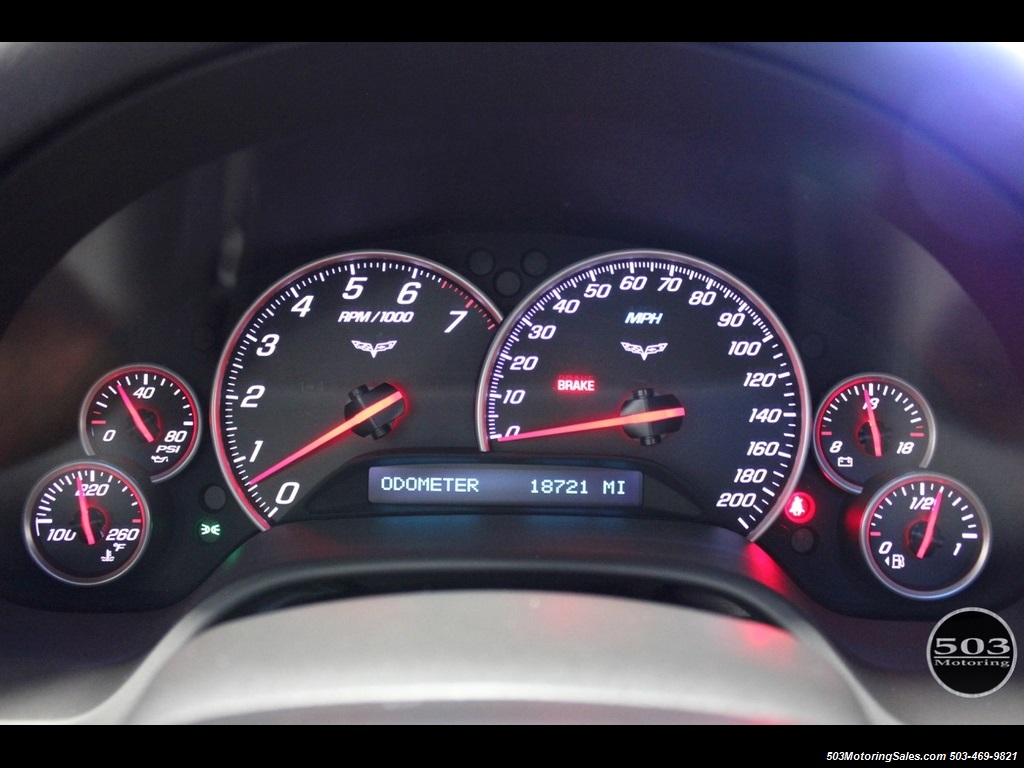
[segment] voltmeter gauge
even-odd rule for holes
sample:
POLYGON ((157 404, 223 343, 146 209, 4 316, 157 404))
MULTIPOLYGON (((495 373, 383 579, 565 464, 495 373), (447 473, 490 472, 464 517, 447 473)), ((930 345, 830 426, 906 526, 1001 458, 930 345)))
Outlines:
POLYGON ((817 413, 814 431, 814 450, 817 461, 824 474, 837 486, 852 493, 859 493, 870 479, 884 473, 895 473, 928 466, 934 450, 935 440, 935 425, 931 410, 921 393, 905 381, 885 374, 866 373, 845 380, 832 389, 824 399, 817 413))
POLYGON ((165 480, 180 472, 189 462, 198 446, 201 424, 196 396, 182 378, 162 367, 146 364, 137 364, 119 368, 106 374, 91 389, 82 406, 80 417, 80 435, 87 454, 116 459, 126 459, 143 468, 154 482, 165 480))
POLYGON ((148 506, 138 483, 124 472, 107 463, 98 461, 81 461, 60 466, 42 478, 29 495, 24 512, 24 535, 29 552, 37 564, 50 575, 61 581, 76 585, 99 585, 123 576, 138 560, 147 544, 150 527, 148 506))
POLYGON ((902 595, 918 599, 936 599, 951 595, 964 589, 977 577, 986 562, 990 546, 990 527, 987 513, 976 495, 959 481, 944 475, 917 472, 902 476, 883 485, 868 501, 861 526, 860 543, 869 567, 885 586, 902 595))

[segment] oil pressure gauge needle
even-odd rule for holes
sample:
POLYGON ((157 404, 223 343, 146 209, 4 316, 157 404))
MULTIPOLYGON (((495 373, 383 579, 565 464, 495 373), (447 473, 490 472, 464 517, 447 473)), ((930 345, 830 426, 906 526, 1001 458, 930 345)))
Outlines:
POLYGON ((396 390, 390 394, 374 403, 365 407, 330 430, 323 434, 253 478, 247 485, 252 486, 273 475, 347 432, 364 423, 391 407, 403 401, 405 395, 400 391, 396 390))
POLYGON ((122 386, 118 383, 117 389, 132 419, 133 423, 148 443, 154 442, 155 438, 148 428, 129 396, 122 386))
POLYGON ((937 519, 942 498, 942 490, 940 489, 934 498, 934 502, 928 520, 926 530, 916 553, 916 557, 920 559, 924 558, 933 540, 937 519))
POLYGON ((84 533, 89 546, 95 545, 96 541, 89 517, 88 505, 85 494, 81 476, 76 477, 77 489, 77 493, 81 527, 84 533))

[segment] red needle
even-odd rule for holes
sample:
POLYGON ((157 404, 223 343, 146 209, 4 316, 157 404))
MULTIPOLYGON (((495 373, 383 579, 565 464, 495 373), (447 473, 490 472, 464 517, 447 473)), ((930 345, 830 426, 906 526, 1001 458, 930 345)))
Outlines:
POLYGON ((874 454, 877 458, 882 456, 882 452, 881 437, 874 410, 871 405, 871 400, 866 387, 864 391, 865 408, 868 414, 868 419, 874 447, 874 454))
POLYGON ((583 422, 551 428, 498 437, 496 441, 503 442, 594 430, 632 424, 648 423, 665 419, 685 416, 685 409, 681 407, 675 407, 610 418, 583 422))
POLYGON ((155 441, 155 438, 146 426, 139 413, 131 401, 128 395, 121 385, 117 383, 117 389, 124 403, 130 414, 135 425, 147 442, 151 443, 155 441))
POLYGON ((404 395, 398 390, 370 406, 343 422, 261 473, 247 483, 251 486, 254 485, 304 457, 313 451, 327 443, 403 399, 404 395))
POLYGON ((935 497, 933 506, 929 516, 926 530, 920 546, 915 554, 917 558, 922 559, 925 555, 934 538, 934 532, 941 502, 942 496, 941 488, 935 497))
POLYGON ((77 492, 81 526, 85 534, 88 545, 91 546, 95 545, 96 541, 89 518, 89 512, 82 480, 80 476, 76 477, 77 485, 77 492))

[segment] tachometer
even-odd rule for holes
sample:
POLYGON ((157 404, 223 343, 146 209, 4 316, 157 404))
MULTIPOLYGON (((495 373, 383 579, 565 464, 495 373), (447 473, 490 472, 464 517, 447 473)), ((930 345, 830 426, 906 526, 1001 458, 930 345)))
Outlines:
POLYGON ((223 352, 214 387, 211 419, 218 459, 235 495, 257 524, 265 528, 285 518, 312 489, 350 459, 364 452, 389 448, 473 448, 473 415, 470 403, 480 365, 500 319, 497 309, 477 290, 437 263, 405 254, 385 252, 362 252, 334 256, 300 268, 267 290, 244 315, 223 352))
POLYGON ((802 366, 787 332, 765 302, 735 277, 694 257, 659 251, 626 251, 594 257, 551 278, 523 302, 491 346, 478 393, 478 433, 482 450, 622 457, 655 462, 670 472, 709 521, 755 539, 777 514, 795 483, 805 458, 809 428, 808 393, 802 366))

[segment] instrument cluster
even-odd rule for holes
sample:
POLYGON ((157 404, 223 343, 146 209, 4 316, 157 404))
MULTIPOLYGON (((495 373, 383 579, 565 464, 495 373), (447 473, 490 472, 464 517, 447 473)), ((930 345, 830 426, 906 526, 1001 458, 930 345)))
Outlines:
POLYGON ((860 328, 831 338, 851 348, 823 366, 822 334, 807 330, 826 319, 809 296, 786 297, 795 332, 751 284, 711 261, 673 250, 615 249, 539 270, 515 297, 503 296, 494 265, 481 275, 479 249, 446 264, 402 249, 347 250, 291 268, 223 324, 225 342, 191 358, 188 378, 163 363, 122 361, 83 390, 75 441, 63 443, 24 488, 20 551, 8 555, 8 596, 41 605, 96 610, 155 607, 173 602, 201 583, 242 541, 278 525, 335 518, 515 515, 675 520, 712 526, 758 543, 798 585, 827 607, 859 615, 931 615, 981 583, 987 596, 1001 594, 982 578, 1008 524, 1005 512, 988 513, 992 484, 947 443, 966 425, 936 381, 903 378, 928 369, 910 355, 887 372, 875 369, 879 357, 857 358, 860 328))

